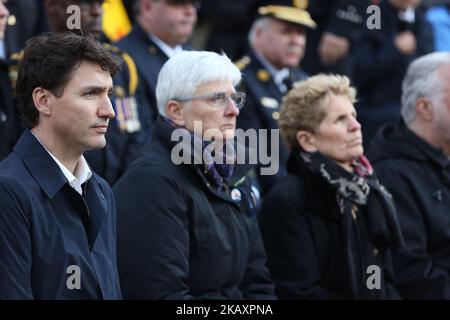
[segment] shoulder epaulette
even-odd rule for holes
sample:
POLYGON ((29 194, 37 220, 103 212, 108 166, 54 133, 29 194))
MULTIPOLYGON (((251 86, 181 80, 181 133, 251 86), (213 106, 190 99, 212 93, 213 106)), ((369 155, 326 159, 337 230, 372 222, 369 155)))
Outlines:
POLYGON ((125 62, 128 68, 129 76, 129 93, 130 95, 134 95, 137 89, 139 80, 138 75, 138 73, 136 65, 134 61, 130 55, 119 48, 109 43, 102 43, 102 45, 105 49, 114 53, 121 56, 121 57, 125 62))
POLYGON ((15 52, 10 54, 9 59, 13 61, 17 61, 21 59, 23 57, 24 51, 25 50, 21 50, 17 52, 15 52))
POLYGON ((235 64, 238 68, 238 69, 242 71, 244 69, 249 65, 251 61, 250 57, 246 56, 243 56, 243 57, 235 62, 235 64))
POLYGON ((120 55, 128 66, 129 76, 129 91, 131 95, 134 95, 137 89, 139 80, 137 68, 135 63, 131 56, 125 52, 122 51, 120 55))
POLYGON ((106 42, 102 42, 102 45, 105 49, 114 53, 119 54, 121 53, 121 49, 111 44, 106 42))

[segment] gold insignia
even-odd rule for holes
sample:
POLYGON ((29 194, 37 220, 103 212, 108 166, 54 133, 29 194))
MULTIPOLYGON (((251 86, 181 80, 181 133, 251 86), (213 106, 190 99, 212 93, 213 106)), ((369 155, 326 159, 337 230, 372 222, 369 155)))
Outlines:
POLYGON ((263 106, 267 108, 273 109, 277 109, 279 105, 279 103, 276 99, 268 97, 262 97, 260 101, 263 106))
POLYGON ((109 51, 111 51, 115 53, 119 53, 121 50, 117 47, 105 42, 101 44, 103 45, 102 46, 109 51))
POLYGON ((24 52, 22 49, 21 51, 13 53, 10 55, 10 59, 13 60, 17 61, 21 59, 23 56, 24 52))
POLYGON ((116 85, 114 89, 114 94, 115 96, 121 98, 119 97, 123 97, 125 96, 125 92, 124 88, 123 88, 120 86, 116 85))
POLYGON ((117 53, 121 52, 120 51, 120 49, 119 48, 115 46, 111 46, 111 48, 112 52, 117 53))
POLYGON ((276 111, 272 113, 272 117, 274 120, 278 120, 280 116, 279 112, 276 111))
POLYGON ((258 11, 260 15, 270 15, 277 19, 290 22, 296 24, 303 26, 308 28, 315 29, 317 25, 316 24, 307 11, 296 6, 298 5, 303 6, 308 4, 304 1, 298 1, 299 3, 295 4, 295 7, 286 6, 280 5, 271 5, 259 8, 258 11))
POLYGON ((243 56, 242 58, 235 62, 236 67, 237 66, 239 70, 243 70, 244 69, 249 65, 251 61, 250 57, 246 56, 243 56))
POLYGON ((12 65, 10 66, 9 67, 8 74, 11 85, 12 91, 12 96, 15 97, 16 97, 16 92, 15 90, 18 77, 18 70, 17 65, 12 65))
POLYGON ((266 70, 262 69, 260 69, 259 71, 258 69, 257 76, 258 80, 265 82, 269 80, 270 76, 270 75, 266 70))
POLYGON ((153 55, 155 55, 157 53, 157 49, 152 45, 148 47, 148 52, 153 55))
POLYGON ((310 1, 306 0, 293 0, 293 6, 301 9, 306 10, 308 6, 308 2, 310 1))
POLYGON ((11 15, 8 17, 7 24, 10 26, 14 26, 16 23, 16 19, 15 15, 11 15))

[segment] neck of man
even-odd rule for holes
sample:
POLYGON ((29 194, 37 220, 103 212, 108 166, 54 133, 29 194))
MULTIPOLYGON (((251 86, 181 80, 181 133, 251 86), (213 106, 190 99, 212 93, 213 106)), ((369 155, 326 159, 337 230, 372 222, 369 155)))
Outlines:
POLYGON ((76 151, 74 150, 73 146, 63 143, 59 141, 58 136, 42 127, 38 126, 32 129, 34 134, 48 151, 57 159, 73 174, 74 174, 77 165, 82 155, 82 152, 76 151))
POLYGON ((423 123, 415 120, 406 126, 410 130, 423 140, 435 148, 443 151, 446 156, 450 156, 450 146, 446 143, 445 138, 440 131, 433 128, 431 123, 423 123))

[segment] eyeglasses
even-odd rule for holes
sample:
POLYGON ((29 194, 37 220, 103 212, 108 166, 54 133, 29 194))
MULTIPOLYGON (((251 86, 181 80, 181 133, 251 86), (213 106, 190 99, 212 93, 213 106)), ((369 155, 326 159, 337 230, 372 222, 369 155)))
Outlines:
POLYGON ((228 104, 230 98, 238 109, 242 109, 245 103, 246 94, 243 92, 237 92, 229 94, 222 92, 217 92, 219 93, 214 93, 206 95, 200 96, 196 96, 189 98, 178 99, 174 99, 175 101, 182 102, 186 102, 194 100, 204 100, 210 105, 217 108, 225 108, 228 104))

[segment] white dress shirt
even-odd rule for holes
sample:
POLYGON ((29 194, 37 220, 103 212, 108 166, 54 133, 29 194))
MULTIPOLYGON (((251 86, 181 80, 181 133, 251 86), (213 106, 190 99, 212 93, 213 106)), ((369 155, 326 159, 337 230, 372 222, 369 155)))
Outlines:
POLYGON ((184 51, 181 45, 178 45, 173 48, 154 35, 153 34, 149 34, 150 39, 170 58, 179 53, 183 51, 184 51))
POLYGON ((35 132, 31 131, 32 133, 45 149, 53 159, 59 167, 68 181, 70 186, 76 190, 80 195, 83 195, 83 191, 81 186, 92 176, 92 172, 89 167, 83 155, 80 158, 75 168, 74 174, 67 169, 45 146, 34 133, 35 132))

